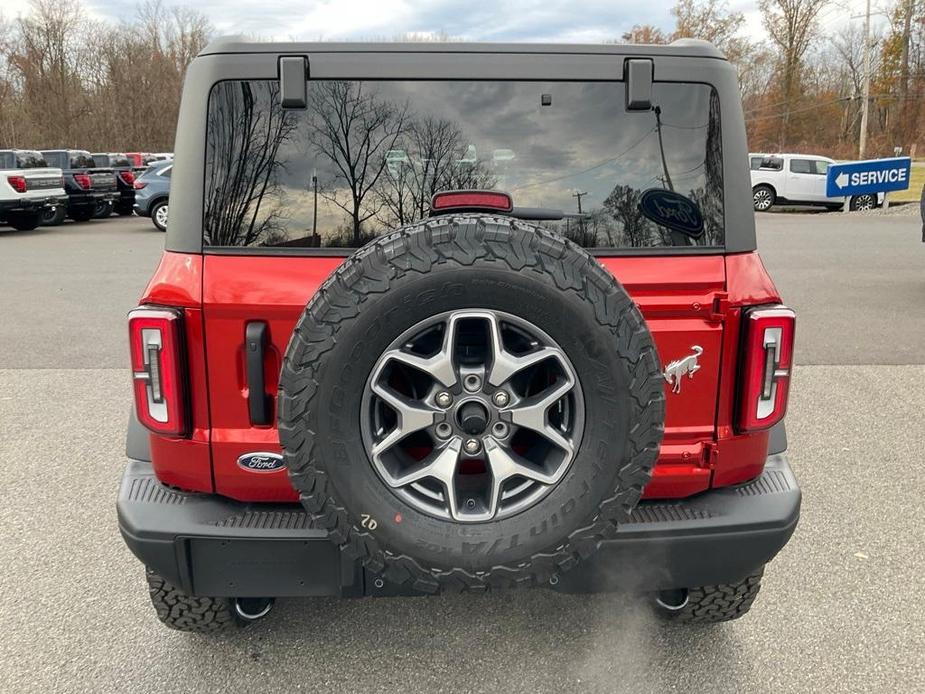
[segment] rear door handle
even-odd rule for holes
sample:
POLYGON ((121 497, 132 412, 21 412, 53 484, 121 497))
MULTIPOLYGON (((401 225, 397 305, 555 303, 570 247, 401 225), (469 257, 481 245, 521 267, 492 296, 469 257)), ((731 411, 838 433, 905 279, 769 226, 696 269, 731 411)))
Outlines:
POLYGON ((259 321, 246 323, 245 334, 245 342, 247 381, 249 392, 248 399, 250 423, 254 425, 265 425, 270 424, 272 407, 270 400, 265 391, 264 365, 268 338, 267 324, 259 321))

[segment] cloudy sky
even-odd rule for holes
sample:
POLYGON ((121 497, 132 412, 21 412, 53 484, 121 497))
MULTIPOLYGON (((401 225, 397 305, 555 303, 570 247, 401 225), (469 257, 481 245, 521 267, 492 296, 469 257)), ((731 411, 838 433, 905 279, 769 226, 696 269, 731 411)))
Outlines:
MULTIPOLYGON (((618 38, 634 24, 653 24, 669 29, 673 25, 669 10, 676 0, 650 0, 644 3, 634 3, 594 0, 578 3, 573 0, 521 0, 483 4, 451 2, 447 0, 258 0, 198 0, 182 3, 165 0, 165 5, 186 4, 207 15, 220 33, 255 35, 265 39, 325 40, 390 38, 407 33, 444 33, 475 41, 529 41, 594 42, 618 38)), ((862 11, 864 0, 836 0, 820 16, 826 31, 834 30, 862 11)), ((83 0, 85 6, 97 17, 113 20, 131 19, 136 3, 124 0, 83 0)), ((756 38, 764 37, 757 0, 729 0, 728 6, 745 14, 748 34, 756 38)), ((8 19, 27 10, 28 0, 2 0, 3 13, 8 19)))

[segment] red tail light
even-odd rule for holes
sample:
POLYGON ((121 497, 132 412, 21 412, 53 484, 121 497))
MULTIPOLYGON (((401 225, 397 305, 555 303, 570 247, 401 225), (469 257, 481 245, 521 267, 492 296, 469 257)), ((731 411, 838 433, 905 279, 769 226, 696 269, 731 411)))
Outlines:
POLYGON ((133 186, 135 190, 140 190, 144 188, 147 184, 146 182, 139 180, 135 180, 134 185, 135 186, 133 186))
POLYGON ((22 176, 15 175, 13 176, 8 176, 7 179, 10 186, 18 193, 26 193, 28 188, 26 178, 22 176))
POLYGON ((431 208, 433 212, 441 212, 465 210, 494 210, 508 213, 512 211, 513 205, 511 196, 506 193, 487 191, 449 191, 437 193, 432 199, 431 208))
POLYGON ((736 426, 741 433, 766 429, 781 421, 786 412, 792 365, 795 325, 795 311, 783 306, 752 308, 743 315, 743 326, 745 338, 743 344, 743 361, 739 384, 739 399, 736 426))
POLYGON ((92 186, 92 180, 89 174, 74 174, 73 178, 77 186, 85 190, 89 190, 92 186))
POLYGON ((153 432, 173 436, 184 436, 188 433, 187 396, 185 382, 184 353, 182 339, 182 312, 165 308, 139 308, 129 312, 129 334, 136 412, 140 422, 153 432))
POLYGON ((133 185, 135 182, 135 177, 133 172, 129 171, 120 171, 119 175, 125 184, 129 185, 133 185))

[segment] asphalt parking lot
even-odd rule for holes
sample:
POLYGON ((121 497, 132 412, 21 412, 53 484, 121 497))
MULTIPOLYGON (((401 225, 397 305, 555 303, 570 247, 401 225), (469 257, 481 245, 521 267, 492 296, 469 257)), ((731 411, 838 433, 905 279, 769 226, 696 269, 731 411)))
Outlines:
POLYGON ((164 238, 144 219, 113 219, 22 233, 0 226, 0 525, 4 537, 0 547, 0 690, 14 692, 304 691, 441 692, 692 691, 696 692, 925 691, 925 618, 920 599, 925 571, 925 473, 921 462, 925 441, 925 253, 917 217, 829 214, 759 216, 761 254, 786 301, 798 310, 796 370, 788 419, 790 458, 804 490, 803 519, 792 542, 768 568, 756 608, 741 621, 709 628, 676 628, 657 623, 627 595, 567 596, 540 590, 482 596, 365 600, 284 600, 261 624, 229 636, 208 638, 172 632, 159 625, 148 602, 141 568, 118 536, 113 502, 123 461, 124 429, 130 402, 124 321, 158 260, 164 238))

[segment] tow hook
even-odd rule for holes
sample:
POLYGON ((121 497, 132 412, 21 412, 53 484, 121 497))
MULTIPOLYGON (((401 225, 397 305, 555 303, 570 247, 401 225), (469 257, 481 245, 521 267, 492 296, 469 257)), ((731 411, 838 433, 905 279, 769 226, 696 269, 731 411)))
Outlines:
POLYGON ((249 622, 256 621, 266 616, 271 610, 275 602, 275 598, 235 598, 233 602, 236 614, 242 619, 249 622))

